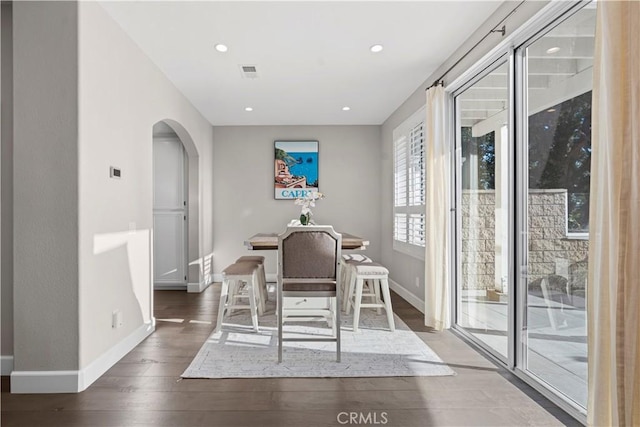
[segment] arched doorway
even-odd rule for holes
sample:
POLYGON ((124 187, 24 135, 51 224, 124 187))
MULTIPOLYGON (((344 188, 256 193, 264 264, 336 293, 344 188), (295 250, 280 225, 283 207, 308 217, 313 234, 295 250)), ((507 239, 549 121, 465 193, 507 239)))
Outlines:
POLYGON ((199 253, 199 204, 198 153, 191 137, 180 124, 168 118, 153 125, 153 161, 154 209, 153 289, 183 289, 193 292, 200 292, 203 275, 199 253))

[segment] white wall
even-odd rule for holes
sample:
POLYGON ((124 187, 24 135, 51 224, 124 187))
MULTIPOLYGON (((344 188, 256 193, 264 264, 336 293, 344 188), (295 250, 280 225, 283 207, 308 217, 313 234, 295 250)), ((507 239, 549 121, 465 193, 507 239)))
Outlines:
MULTIPOLYGON (((15 134, 14 157, 14 219, 15 246, 14 329, 15 369, 12 375, 12 392, 81 391, 153 330, 151 261, 152 211, 152 125, 160 121, 168 122, 185 143, 198 172, 190 203, 196 223, 195 259, 189 260, 198 266, 213 251, 212 226, 212 127, 136 46, 96 2, 16 2, 14 6, 14 116, 15 134), (111 327, 113 310, 123 312, 124 326, 116 329, 111 327), (109 166, 122 168, 122 179, 109 178, 109 166)), ((196 282, 208 273, 201 268, 196 268, 196 282)))
MULTIPOLYGON (((155 123, 166 118, 181 125, 196 147, 186 147, 188 152, 196 149, 200 174, 200 193, 190 202, 200 210, 195 213, 201 225, 199 232, 199 259, 204 257, 213 250, 211 227, 212 215, 211 191, 212 127, 141 51, 98 4, 91 2, 79 2, 79 184, 80 334, 80 368, 85 367, 117 343, 151 320, 152 311, 151 244, 153 218, 152 213, 152 130, 155 123), (112 330, 111 316, 114 309, 123 311, 124 327, 112 330), (122 167, 122 179, 109 179, 109 166, 122 167)), ((185 133, 176 129, 181 138, 185 133)))
POLYGON ((14 285, 14 366, 16 370, 73 370, 78 368, 78 154, 77 25, 77 5, 70 2, 13 2, 14 52, 14 285))
MULTIPOLYGON (((379 172, 380 145, 379 126, 246 126, 242 127, 214 127, 213 170, 215 216, 213 221, 215 238, 214 257, 214 271, 218 274, 238 257, 249 253, 242 242, 257 232, 283 232, 288 222, 299 217, 301 209, 291 201, 274 199, 273 177, 274 171, 274 140, 319 140, 319 177, 320 191, 326 194, 326 198, 317 202, 313 218, 316 223, 333 225, 337 231, 345 231, 368 239, 372 243, 365 253, 375 259, 380 259, 381 247, 379 226, 380 222, 379 201, 381 194, 379 172)), ((255 253, 267 257, 266 274, 276 274, 276 260, 274 251, 259 251, 255 253)))
POLYGON ((1 221, 1 267, 1 333, 0 352, 2 356, 2 375, 6 375, 11 368, 13 352, 13 76, 12 43, 12 4, 7 2, 2 2, 1 9, 1 32, 0 36, 1 44, 1 72, 0 76, 1 86, 1 117, 0 121, 1 127, 1 211, 0 215, 1 221))

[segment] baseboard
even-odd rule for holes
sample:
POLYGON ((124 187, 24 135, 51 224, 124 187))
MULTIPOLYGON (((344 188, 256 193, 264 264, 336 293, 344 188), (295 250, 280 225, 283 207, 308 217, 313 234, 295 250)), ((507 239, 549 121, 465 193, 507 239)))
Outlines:
POLYGON ((8 355, 6 356, 0 356, 0 373, 3 377, 4 376, 10 375, 13 370, 14 360, 14 359, 13 355, 8 355))
POLYGON ((151 323, 147 323, 140 326, 124 339, 116 344, 86 367, 80 371, 81 375, 81 387, 79 391, 83 391, 87 388, 108 370, 155 331, 155 318, 151 323))
POLYGON ((76 393, 80 391, 80 371, 13 371, 11 374, 11 393, 19 394, 36 393, 76 393))
POLYGON ((184 285, 176 284, 167 284, 161 285, 155 284, 153 290, 157 291, 172 290, 186 291, 187 289, 187 285, 183 284, 184 285))
POLYGON ((389 285, 391 289, 414 307, 419 311, 424 314, 425 310, 425 305, 424 301, 410 292, 405 288, 393 280, 389 279, 389 285))
POLYGON ((11 376, 11 392, 16 394, 57 393, 75 393, 83 391, 147 337, 155 330, 155 322, 142 325, 123 340, 119 342, 82 370, 60 371, 12 371, 11 376))
POLYGON ((199 283, 188 283, 187 286, 187 292, 190 293, 200 293, 207 289, 208 287, 212 282, 210 279, 206 280, 199 283))

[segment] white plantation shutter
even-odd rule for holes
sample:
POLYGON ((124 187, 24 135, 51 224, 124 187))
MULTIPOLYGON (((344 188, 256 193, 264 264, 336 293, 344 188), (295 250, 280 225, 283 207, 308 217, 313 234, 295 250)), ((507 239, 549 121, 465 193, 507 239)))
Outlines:
POLYGON ((394 239, 401 242, 408 242, 407 233, 408 230, 407 225, 407 213, 395 213, 394 235, 394 239))
POLYGON ((410 214, 409 220, 408 235, 408 243, 421 247, 425 247, 426 242, 425 239, 425 213, 419 214, 410 214))
POLYGON ((407 170, 407 152, 408 154, 407 145, 407 138, 403 136, 395 142, 394 153, 395 151, 394 159, 395 166, 394 168, 395 178, 394 207, 402 207, 407 205, 407 191, 408 187, 407 170))
POLYGON ((423 258, 425 243, 426 218, 425 211, 426 189, 425 149, 424 142, 424 108, 411 117, 394 131, 394 249, 423 258))
POLYGON ((411 130, 410 139, 409 164, 408 176, 409 178, 409 206, 423 206, 425 203, 425 161, 424 138, 424 124, 420 123, 411 130))

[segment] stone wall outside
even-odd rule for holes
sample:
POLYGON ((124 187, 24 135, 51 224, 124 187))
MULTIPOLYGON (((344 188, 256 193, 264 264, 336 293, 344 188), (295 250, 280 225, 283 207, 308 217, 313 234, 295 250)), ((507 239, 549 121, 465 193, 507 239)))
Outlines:
POLYGON ((462 281, 464 290, 481 290, 494 288, 495 272, 495 190, 467 190, 462 192, 462 281))
MULTIPOLYGON (((585 259, 588 254, 588 240, 572 238, 567 238, 566 228, 567 214, 567 191, 563 189, 552 189, 548 190, 529 190, 528 200, 529 206, 529 265, 529 282, 553 274, 567 277, 568 265, 585 259)), ((464 290, 483 290, 495 288, 495 196, 493 190, 464 190, 462 196, 462 274, 464 290)))

